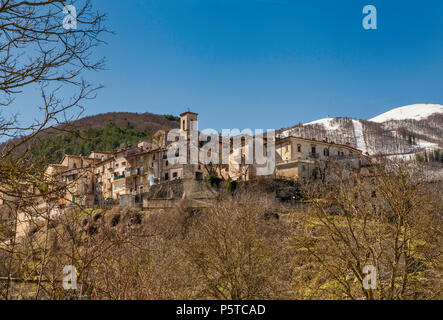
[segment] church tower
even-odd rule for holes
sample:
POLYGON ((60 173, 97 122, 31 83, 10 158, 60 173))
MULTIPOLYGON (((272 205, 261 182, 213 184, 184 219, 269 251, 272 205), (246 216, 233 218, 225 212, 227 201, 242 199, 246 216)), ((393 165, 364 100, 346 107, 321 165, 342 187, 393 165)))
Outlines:
POLYGON ((193 112, 188 111, 181 114, 180 115, 180 129, 189 133, 189 132, 191 128, 191 121, 197 121, 198 119, 198 114, 193 112))

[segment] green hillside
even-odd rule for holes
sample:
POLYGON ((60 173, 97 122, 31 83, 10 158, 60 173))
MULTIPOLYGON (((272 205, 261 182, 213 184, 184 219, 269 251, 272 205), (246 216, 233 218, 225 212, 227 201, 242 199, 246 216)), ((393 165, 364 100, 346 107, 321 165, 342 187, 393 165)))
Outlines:
POLYGON ((138 142, 142 140, 150 140, 152 133, 150 130, 137 129, 128 121, 125 127, 118 127, 114 121, 109 121, 104 128, 89 128, 81 131, 77 130, 69 133, 51 138, 44 139, 37 143, 31 150, 32 158, 40 160, 45 158, 45 163, 59 163, 65 154, 74 155, 81 155, 88 156, 93 151, 112 151, 122 147, 136 147, 138 142))

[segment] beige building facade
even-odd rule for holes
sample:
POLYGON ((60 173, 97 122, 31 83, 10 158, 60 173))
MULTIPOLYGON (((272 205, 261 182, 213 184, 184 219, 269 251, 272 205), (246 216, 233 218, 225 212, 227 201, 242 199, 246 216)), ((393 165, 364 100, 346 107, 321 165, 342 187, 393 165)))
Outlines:
POLYGON ((276 157, 276 177, 291 179, 304 179, 315 178, 317 170, 323 164, 330 161, 337 161, 343 164, 350 169, 359 170, 361 163, 362 152, 347 145, 342 145, 329 142, 325 139, 321 141, 314 140, 295 137, 285 137, 287 138, 277 139, 275 155, 276 157))
MULTIPOLYGON (((190 160, 190 135, 192 122, 198 120, 198 114, 188 111, 180 115, 180 131, 187 139, 188 146, 186 155, 180 154, 178 149, 172 157, 168 157, 168 148, 170 144, 167 140, 167 132, 160 130, 154 134, 151 141, 142 141, 134 148, 119 150, 112 152, 92 152, 89 157, 75 156, 65 156, 61 163, 48 166, 47 175, 59 175, 68 186, 64 204, 73 203, 89 206, 100 206, 110 203, 125 205, 144 204, 157 197, 150 193, 151 187, 161 185, 171 185, 171 189, 183 191, 174 193, 174 198, 180 193, 184 197, 202 198, 214 196, 205 186, 208 175, 217 175, 227 180, 249 180, 257 178, 258 166, 244 163, 246 155, 253 152, 254 145, 248 143, 243 139, 239 149, 234 149, 233 137, 229 141, 229 164, 222 164, 223 137, 219 136, 219 165, 204 165, 200 162, 192 164, 190 160), (183 158, 187 160, 185 164, 179 162, 183 158)), ((361 165, 361 151, 346 145, 334 144, 325 140, 319 141, 295 137, 275 138, 275 170, 264 177, 298 180, 306 180, 315 177, 318 168, 328 161, 340 161, 353 170, 358 170, 361 165)), ((265 138, 264 150, 265 154, 268 148, 265 138)), ((199 143, 197 152, 203 146, 199 143)))

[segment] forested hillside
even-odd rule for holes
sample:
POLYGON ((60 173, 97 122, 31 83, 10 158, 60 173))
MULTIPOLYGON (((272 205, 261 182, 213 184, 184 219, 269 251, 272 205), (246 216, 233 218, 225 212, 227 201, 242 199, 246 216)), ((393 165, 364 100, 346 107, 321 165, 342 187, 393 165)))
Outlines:
POLYGON ((85 117, 73 122, 72 123, 73 128, 80 130, 91 128, 104 128, 111 120, 119 127, 125 127, 128 121, 135 129, 149 130, 155 133, 156 131, 161 129, 166 131, 175 128, 179 127, 179 117, 171 115, 161 115, 149 113, 116 112, 109 112, 111 113, 99 114, 85 117))
POLYGON ((34 159, 45 159, 45 163, 59 163, 65 154, 74 155, 82 155, 87 156, 93 151, 111 151, 125 147, 136 147, 139 140, 149 140, 153 133, 149 130, 137 129, 128 121, 125 127, 118 127, 114 121, 109 121, 104 128, 89 128, 85 130, 76 130, 72 132, 52 138, 43 139, 32 148, 31 152, 34 159))
MULTIPOLYGON (((44 164, 51 163, 56 163, 60 161, 64 154, 79 155, 81 154, 87 156, 92 151, 112 151, 120 147, 131 147, 136 146, 138 141, 143 140, 149 140, 152 134, 159 130, 169 131, 171 129, 179 127, 179 117, 172 115, 158 115, 150 113, 138 114, 140 113, 118 112, 120 113, 112 113, 100 114, 79 119, 70 123, 60 125, 61 130, 48 129, 38 134, 36 138, 28 143, 20 145, 16 150, 15 155, 27 150, 31 150, 32 161, 44 162, 44 164)), ((9 146, 20 143, 22 138, 18 137, 7 141, 0 145, 0 152, 4 152, 9 146)))

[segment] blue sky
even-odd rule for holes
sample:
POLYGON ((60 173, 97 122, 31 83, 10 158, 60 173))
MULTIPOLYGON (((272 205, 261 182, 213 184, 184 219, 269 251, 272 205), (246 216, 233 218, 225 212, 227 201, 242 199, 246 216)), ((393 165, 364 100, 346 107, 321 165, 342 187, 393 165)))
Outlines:
MULTIPOLYGON (((108 27, 117 34, 106 37, 108 45, 98 49, 96 53, 107 57, 107 71, 84 75, 90 80, 105 85, 96 100, 85 103, 87 115, 115 111, 147 112, 178 115, 188 107, 193 111, 200 113, 200 128, 282 128, 328 116, 345 116, 368 119, 391 108, 414 103, 443 103, 443 0, 408 1, 404 0, 324 0, 297 1, 281 0, 145 0, 116 1, 112 0, 93 0, 94 6, 108 14, 108 27), (368 30, 362 28, 363 7, 368 4, 376 5, 378 13, 378 30, 368 30)), ((14 108, 22 114, 22 119, 26 120, 34 102, 31 94, 24 94, 16 100, 14 108)))

